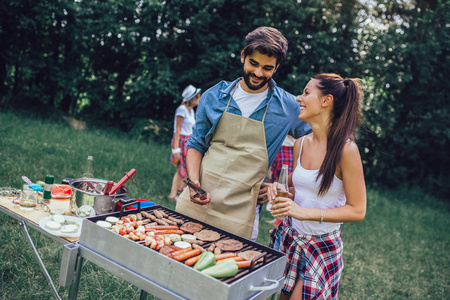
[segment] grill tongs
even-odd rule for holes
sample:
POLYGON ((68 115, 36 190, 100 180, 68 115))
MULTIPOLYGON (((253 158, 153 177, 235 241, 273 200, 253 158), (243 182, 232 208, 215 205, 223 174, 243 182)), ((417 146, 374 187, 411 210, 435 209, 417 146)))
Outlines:
POLYGON ((207 192, 199 187, 198 187, 192 183, 192 181, 188 178, 186 178, 183 182, 188 186, 193 189, 196 193, 193 197, 195 198, 201 195, 204 196, 208 195, 207 194, 207 192))

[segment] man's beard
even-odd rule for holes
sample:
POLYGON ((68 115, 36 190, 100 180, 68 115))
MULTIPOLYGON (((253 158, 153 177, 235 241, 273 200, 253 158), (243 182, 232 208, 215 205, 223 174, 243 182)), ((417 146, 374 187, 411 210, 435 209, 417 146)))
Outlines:
POLYGON ((244 81, 249 89, 252 90, 258 90, 265 86, 270 79, 270 78, 265 77, 261 77, 253 76, 259 79, 264 79, 262 80, 264 81, 257 85, 252 84, 250 81, 250 77, 251 77, 253 73, 249 72, 246 73, 245 70, 243 76, 244 81))

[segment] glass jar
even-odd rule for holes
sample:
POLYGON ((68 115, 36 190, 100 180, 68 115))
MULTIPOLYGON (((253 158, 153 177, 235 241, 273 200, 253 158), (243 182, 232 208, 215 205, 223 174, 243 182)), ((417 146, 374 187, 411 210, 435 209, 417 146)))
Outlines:
POLYGON ((36 209, 37 205, 38 193, 30 188, 29 188, 28 184, 24 184, 20 195, 19 206, 21 210, 26 211, 32 211, 36 209))

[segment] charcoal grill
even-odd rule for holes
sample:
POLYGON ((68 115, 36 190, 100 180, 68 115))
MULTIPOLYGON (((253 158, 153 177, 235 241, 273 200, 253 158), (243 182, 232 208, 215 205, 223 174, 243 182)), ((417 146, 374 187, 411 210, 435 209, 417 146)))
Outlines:
MULTIPOLYGON (((157 204, 156 206, 101 215, 84 219, 79 242, 83 256, 96 263, 95 257, 101 258, 109 269, 114 269, 111 264, 118 268, 122 268, 123 272, 116 271, 116 275, 124 274, 123 277, 136 278, 136 285, 146 291, 163 299, 209 299, 213 298, 218 300, 227 299, 266 299, 281 289, 286 258, 283 254, 270 248, 190 217, 157 204), (172 259, 138 242, 126 238, 96 224, 100 220, 104 220, 109 216, 121 217, 123 215, 134 214, 142 211, 151 212, 155 210, 162 210, 168 215, 180 219, 186 222, 192 221, 202 224, 204 228, 216 231, 221 235, 221 239, 231 238, 243 242, 244 248, 238 251, 255 250, 264 253, 263 260, 248 269, 242 269, 233 277, 217 279, 204 274, 181 262, 172 259)), ((64 264, 64 257, 70 256, 70 248, 63 255, 61 274, 66 269, 74 268, 67 266, 69 259, 64 264)), ((60 279, 60 284, 65 285, 71 284, 68 279, 65 284, 64 279, 60 279)), ((211 241, 203 245, 206 249, 211 241)))

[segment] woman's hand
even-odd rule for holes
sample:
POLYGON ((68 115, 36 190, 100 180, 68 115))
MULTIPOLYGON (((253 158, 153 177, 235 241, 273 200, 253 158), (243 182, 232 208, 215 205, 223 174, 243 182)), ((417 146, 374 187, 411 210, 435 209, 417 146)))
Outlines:
POLYGON ((173 154, 174 161, 176 162, 180 161, 181 157, 181 153, 175 153, 177 154, 173 154))
POLYGON ((303 220, 304 219, 303 212, 302 208, 295 203, 292 199, 284 197, 276 197, 273 203, 271 208, 271 212, 273 216, 278 218, 282 218, 286 216, 289 216, 299 220, 303 220))
POLYGON ((277 193, 277 184, 275 181, 274 183, 268 184, 267 183, 266 190, 267 188, 266 196, 270 204, 273 204, 274 199, 275 200, 277 193))

